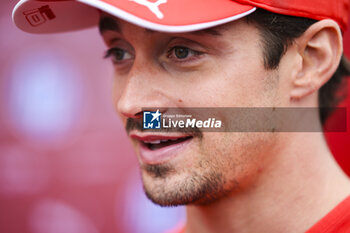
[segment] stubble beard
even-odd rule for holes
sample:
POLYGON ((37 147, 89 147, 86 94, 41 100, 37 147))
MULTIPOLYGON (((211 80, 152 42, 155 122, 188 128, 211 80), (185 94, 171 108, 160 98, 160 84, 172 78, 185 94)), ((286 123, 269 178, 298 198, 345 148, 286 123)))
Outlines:
POLYGON ((198 169, 185 174, 177 174, 175 169, 170 165, 144 165, 142 168, 143 185, 146 196, 154 203, 163 206, 174 206, 194 204, 195 205, 204 205, 212 203, 221 198, 231 191, 224 188, 227 183, 224 178, 223 174, 220 170, 210 169, 211 170, 203 169, 204 170, 198 169))
POLYGON ((258 181, 259 169, 263 165, 263 161, 266 154, 270 154, 276 142, 275 134, 272 138, 269 133, 265 134, 256 133, 258 134, 242 134, 236 135, 235 139, 231 141, 231 135, 227 135, 223 138, 219 138, 210 144, 206 143, 199 143, 199 150, 192 151, 188 158, 198 158, 188 163, 174 164, 170 163, 158 165, 142 165, 141 167, 144 190, 148 198, 153 202, 161 206, 200 205, 208 205, 232 196, 247 189, 254 186, 253 184, 258 181), (217 144, 221 144, 220 147, 214 148, 217 144), (208 146, 213 149, 208 151, 208 146))

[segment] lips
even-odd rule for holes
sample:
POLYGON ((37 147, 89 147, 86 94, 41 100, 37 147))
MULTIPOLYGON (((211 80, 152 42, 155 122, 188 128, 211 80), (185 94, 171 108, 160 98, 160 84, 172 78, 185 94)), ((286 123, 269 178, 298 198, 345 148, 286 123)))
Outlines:
POLYGON ((168 161, 181 153, 181 149, 182 150, 190 143, 193 136, 189 135, 171 135, 173 136, 165 135, 144 135, 133 133, 129 136, 139 142, 138 143, 140 153, 140 157, 143 162, 147 164, 157 164, 164 163, 168 161))
POLYGON ((191 136, 187 137, 186 137, 175 139, 165 139, 149 141, 142 141, 141 143, 145 146, 149 148, 151 151, 156 150, 169 146, 184 142, 185 141, 191 138, 191 136))

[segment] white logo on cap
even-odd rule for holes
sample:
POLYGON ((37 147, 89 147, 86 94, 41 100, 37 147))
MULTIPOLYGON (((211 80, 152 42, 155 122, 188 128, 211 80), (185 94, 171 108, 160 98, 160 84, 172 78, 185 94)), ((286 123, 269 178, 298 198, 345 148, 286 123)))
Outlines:
POLYGON ((167 3, 167 0, 159 0, 155 2, 151 2, 147 0, 129 0, 144 6, 148 7, 149 10, 153 13, 160 19, 161 19, 165 16, 163 14, 159 9, 159 5, 167 3))

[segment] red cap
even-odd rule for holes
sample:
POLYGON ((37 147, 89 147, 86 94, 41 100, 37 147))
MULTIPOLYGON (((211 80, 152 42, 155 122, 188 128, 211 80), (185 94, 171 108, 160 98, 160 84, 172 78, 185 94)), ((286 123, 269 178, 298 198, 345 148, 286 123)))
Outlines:
POLYGON ((332 19, 336 21, 344 32, 347 28, 349 13, 349 0, 235 0, 238 2, 254 6, 258 8, 262 8, 269 11, 280 14, 302 17, 315 19, 316 20, 328 19, 332 19))
POLYGON ((21 0, 16 6, 13 11, 13 20, 18 27, 23 30, 32 33, 47 33, 69 31, 90 27, 96 25, 99 19, 99 10, 103 11, 129 22, 153 30, 167 32, 185 32, 198 30, 212 27, 239 19, 251 13, 257 8, 262 8, 272 12, 289 15, 312 18, 317 20, 329 18, 335 20, 344 31, 347 25, 348 20, 349 0, 247 0, 139 0, 21 0))

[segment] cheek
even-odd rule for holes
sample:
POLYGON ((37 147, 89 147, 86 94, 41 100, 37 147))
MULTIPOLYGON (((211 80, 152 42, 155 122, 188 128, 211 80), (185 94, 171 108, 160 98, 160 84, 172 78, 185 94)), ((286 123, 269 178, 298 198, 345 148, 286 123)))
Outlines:
POLYGON ((265 165, 269 158, 274 144, 274 138, 272 134, 260 133, 213 133, 211 134, 206 134, 203 138, 200 148, 201 153, 200 163, 206 165, 215 170, 220 171, 225 175, 225 179, 228 184, 237 183, 242 187, 247 185, 254 181, 261 170, 265 165))
MULTIPOLYGON (((252 58, 247 55, 247 58, 240 60, 235 57, 217 61, 210 67, 208 67, 202 72, 198 72, 194 75, 187 78, 192 81, 184 85, 178 86, 177 90, 180 90, 183 95, 181 95, 185 103, 191 103, 187 105, 195 106, 232 107, 264 106, 263 105, 262 101, 266 99, 266 95, 272 91, 271 82, 268 77, 271 76, 270 72, 265 70, 258 58, 252 58)), ((181 79, 179 83, 174 83, 174 85, 184 84, 181 79)))

